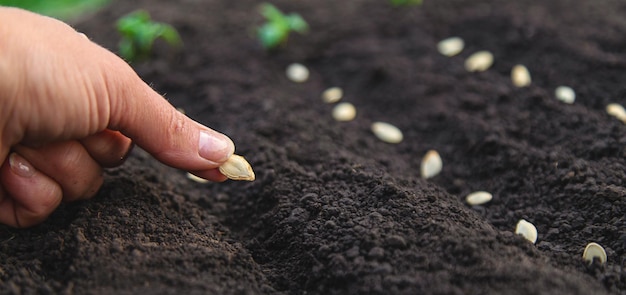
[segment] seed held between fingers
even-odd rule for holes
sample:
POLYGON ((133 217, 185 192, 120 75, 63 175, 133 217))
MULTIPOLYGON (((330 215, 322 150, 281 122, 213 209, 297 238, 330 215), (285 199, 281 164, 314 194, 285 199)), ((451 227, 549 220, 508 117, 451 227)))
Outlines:
POLYGON ((232 180, 236 180, 255 181, 255 175, 250 164, 246 161, 244 157, 237 155, 233 154, 226 162, 219 167, 219 171, 228 178, 232 180))
POLYGON ((187 171, 186 177, 187 175, 187 178, 193 181, 200 183, 208 183, 209 181, 203 178, 197 176, 188 172, 187 171))

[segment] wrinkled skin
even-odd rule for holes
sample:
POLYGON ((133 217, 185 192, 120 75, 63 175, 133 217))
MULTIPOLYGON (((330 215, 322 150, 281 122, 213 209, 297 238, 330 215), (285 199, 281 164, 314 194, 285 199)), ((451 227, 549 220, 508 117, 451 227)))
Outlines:
POLYGON ((62 22, 18 9, 0 7, 0 130, 0 222, 14 227, 28 227, 42 222, 63 201, 73 201, 92 197, 103 183, 102 169, 122 164, 132 145, 136 144, 165 164, 192 172, 201 177, 214 181, 223 181, 227 179, 216 169, 234 153, 234 145, 228 137, 194 121, 177 111, 161 96, 140 79, 127 63, 62 22))

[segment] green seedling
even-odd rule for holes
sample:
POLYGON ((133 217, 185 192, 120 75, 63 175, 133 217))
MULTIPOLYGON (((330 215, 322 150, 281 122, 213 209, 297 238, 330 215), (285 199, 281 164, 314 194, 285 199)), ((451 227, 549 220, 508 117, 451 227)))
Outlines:
POLYGON ((297 13, 284 14, 272 4, 264 3, 260 7, 260 14, 267 20, 264 24, 258 28, 257 35, 263 47, 267 49, 271 49, 286 43, 290 32, 293 31, 303 34, 307 32, 309 28, 307 22, 297 13))
POLYGON ((417 5, 421 5, 423 1, 424 0, 391 0, 392 5, 397 6, 402 6, 417 5))
POLYGON ((119 19, 116 24, 117 30, 121 34, 122 38, 119 44, 119 52, 122 57, 129 61, 137 60, 146 58, 150 56, 154 42, 159 38, 163 39, 166 43, 177 48, 183 44, 177 31, 171 26, 167 24, 152 21, 149 14, 146 11, 138 10, 127 15, 119 19))
POLYGON ((103 7, 111 1, 109 0, 57 0, 53 1, 31 0, 0 0, 0 6, 18 7, 62 20, 69 21, 77 19, 86 13, 91 13, 103 7))

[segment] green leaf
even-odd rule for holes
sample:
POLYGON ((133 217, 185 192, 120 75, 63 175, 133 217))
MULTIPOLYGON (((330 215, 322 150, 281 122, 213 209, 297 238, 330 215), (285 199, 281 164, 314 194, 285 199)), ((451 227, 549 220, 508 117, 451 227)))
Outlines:
POLYGON ((285 41, 287 37, 288 31, 281 27, 273 23, 266 23, 258 29, 258 37, 261 42, 262 46, 266 48, 274 48, 276 47, 285 41))
POLYGON ((85 13, 95 11, 109 3, 111 0, 53 0, 55 1, 47 0, 0 0, 0 6, 6 6, 17 7, 32 11, 41 14, 64 20, 71 20, 76 18, 85 13))
POLYGON ((142 10, 138 10, 127 15, 119 19, 116 24, 117 30, 122 36, 122 40, 119 45, 120 54, 130 60, 148 56, 150 55, 154 42, 159 38, 163 38, 168 45, 177 46, 182 44, 181 38, 176 30, 171 26, 167 24, 152 21, 148 13, 142 10))
POLYGON ((308 25, 301 16, 295 13, 292 13, 286 16, 277 8, 273 5, 268 3, 262 3, 259 8, 261 15, 266 18, 266 22, 258 28, 257 36, 261 43, 267 50, 286 42, 288 36, 291 31, 295 31, 299 33, 304 33, 308 31, 308 25))
POLYGON ((183 43, 178 33, 172 26, 163 24, 161 26, 160 38, 161 37, 170 45, 175 46, 179 46, 183 43))
POLYGON ((119 52, 122 57, 127 60, 130 61, 135 59, 135 49, 132 41, 128 39, 124 38, 119 42, 118 46, 119 52))
POLYGON ((406 5, 404 6, 413 5, 421 5, 423 2, 423 0, 391 0, 391 3, 395 6, 399 6, 406 5))
POLYGON ((309 27, 307 23, 299 14, 293 13, 289 15, 288 14, 287 19, 288 27, 292 30, 297 32, 300 33, 305 33, 307 32, 309 27))
POLYGON ((268 21, 273 22, 279 22, 284 21, 285 16, 284 15, 280 10, 273 5, 269 3, 262 3, 260 7, 260 11, 261 15, 265 17, 268 21))
POLYGON ((119 32, 126 36, 131 37, 139 33, 140 31, 145 30, 146 23, 150 21, 150 18, 148 13, 144 11, 140 10, 141 11, 136 11, 125 16, 119 19, 116 23, 116 27, 119 32))

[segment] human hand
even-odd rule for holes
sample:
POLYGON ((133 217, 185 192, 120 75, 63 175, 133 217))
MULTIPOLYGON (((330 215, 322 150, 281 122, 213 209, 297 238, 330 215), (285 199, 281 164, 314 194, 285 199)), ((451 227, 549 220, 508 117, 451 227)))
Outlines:
POLYGON ((121 165, 133 142, 167 165, 186 170, 212 181, 225 181, 225 177, 216 169, 233 154, 234 144, 228 137, 193 121, 173 108, 167 101, 140 79, 127 63, 62 22, 19 9, 0 7, 0 161, 0 222, 14 227, 28 227, 41 222, 63 201, 72 201, 93 197, 102 183, 102 168, 121 165))

